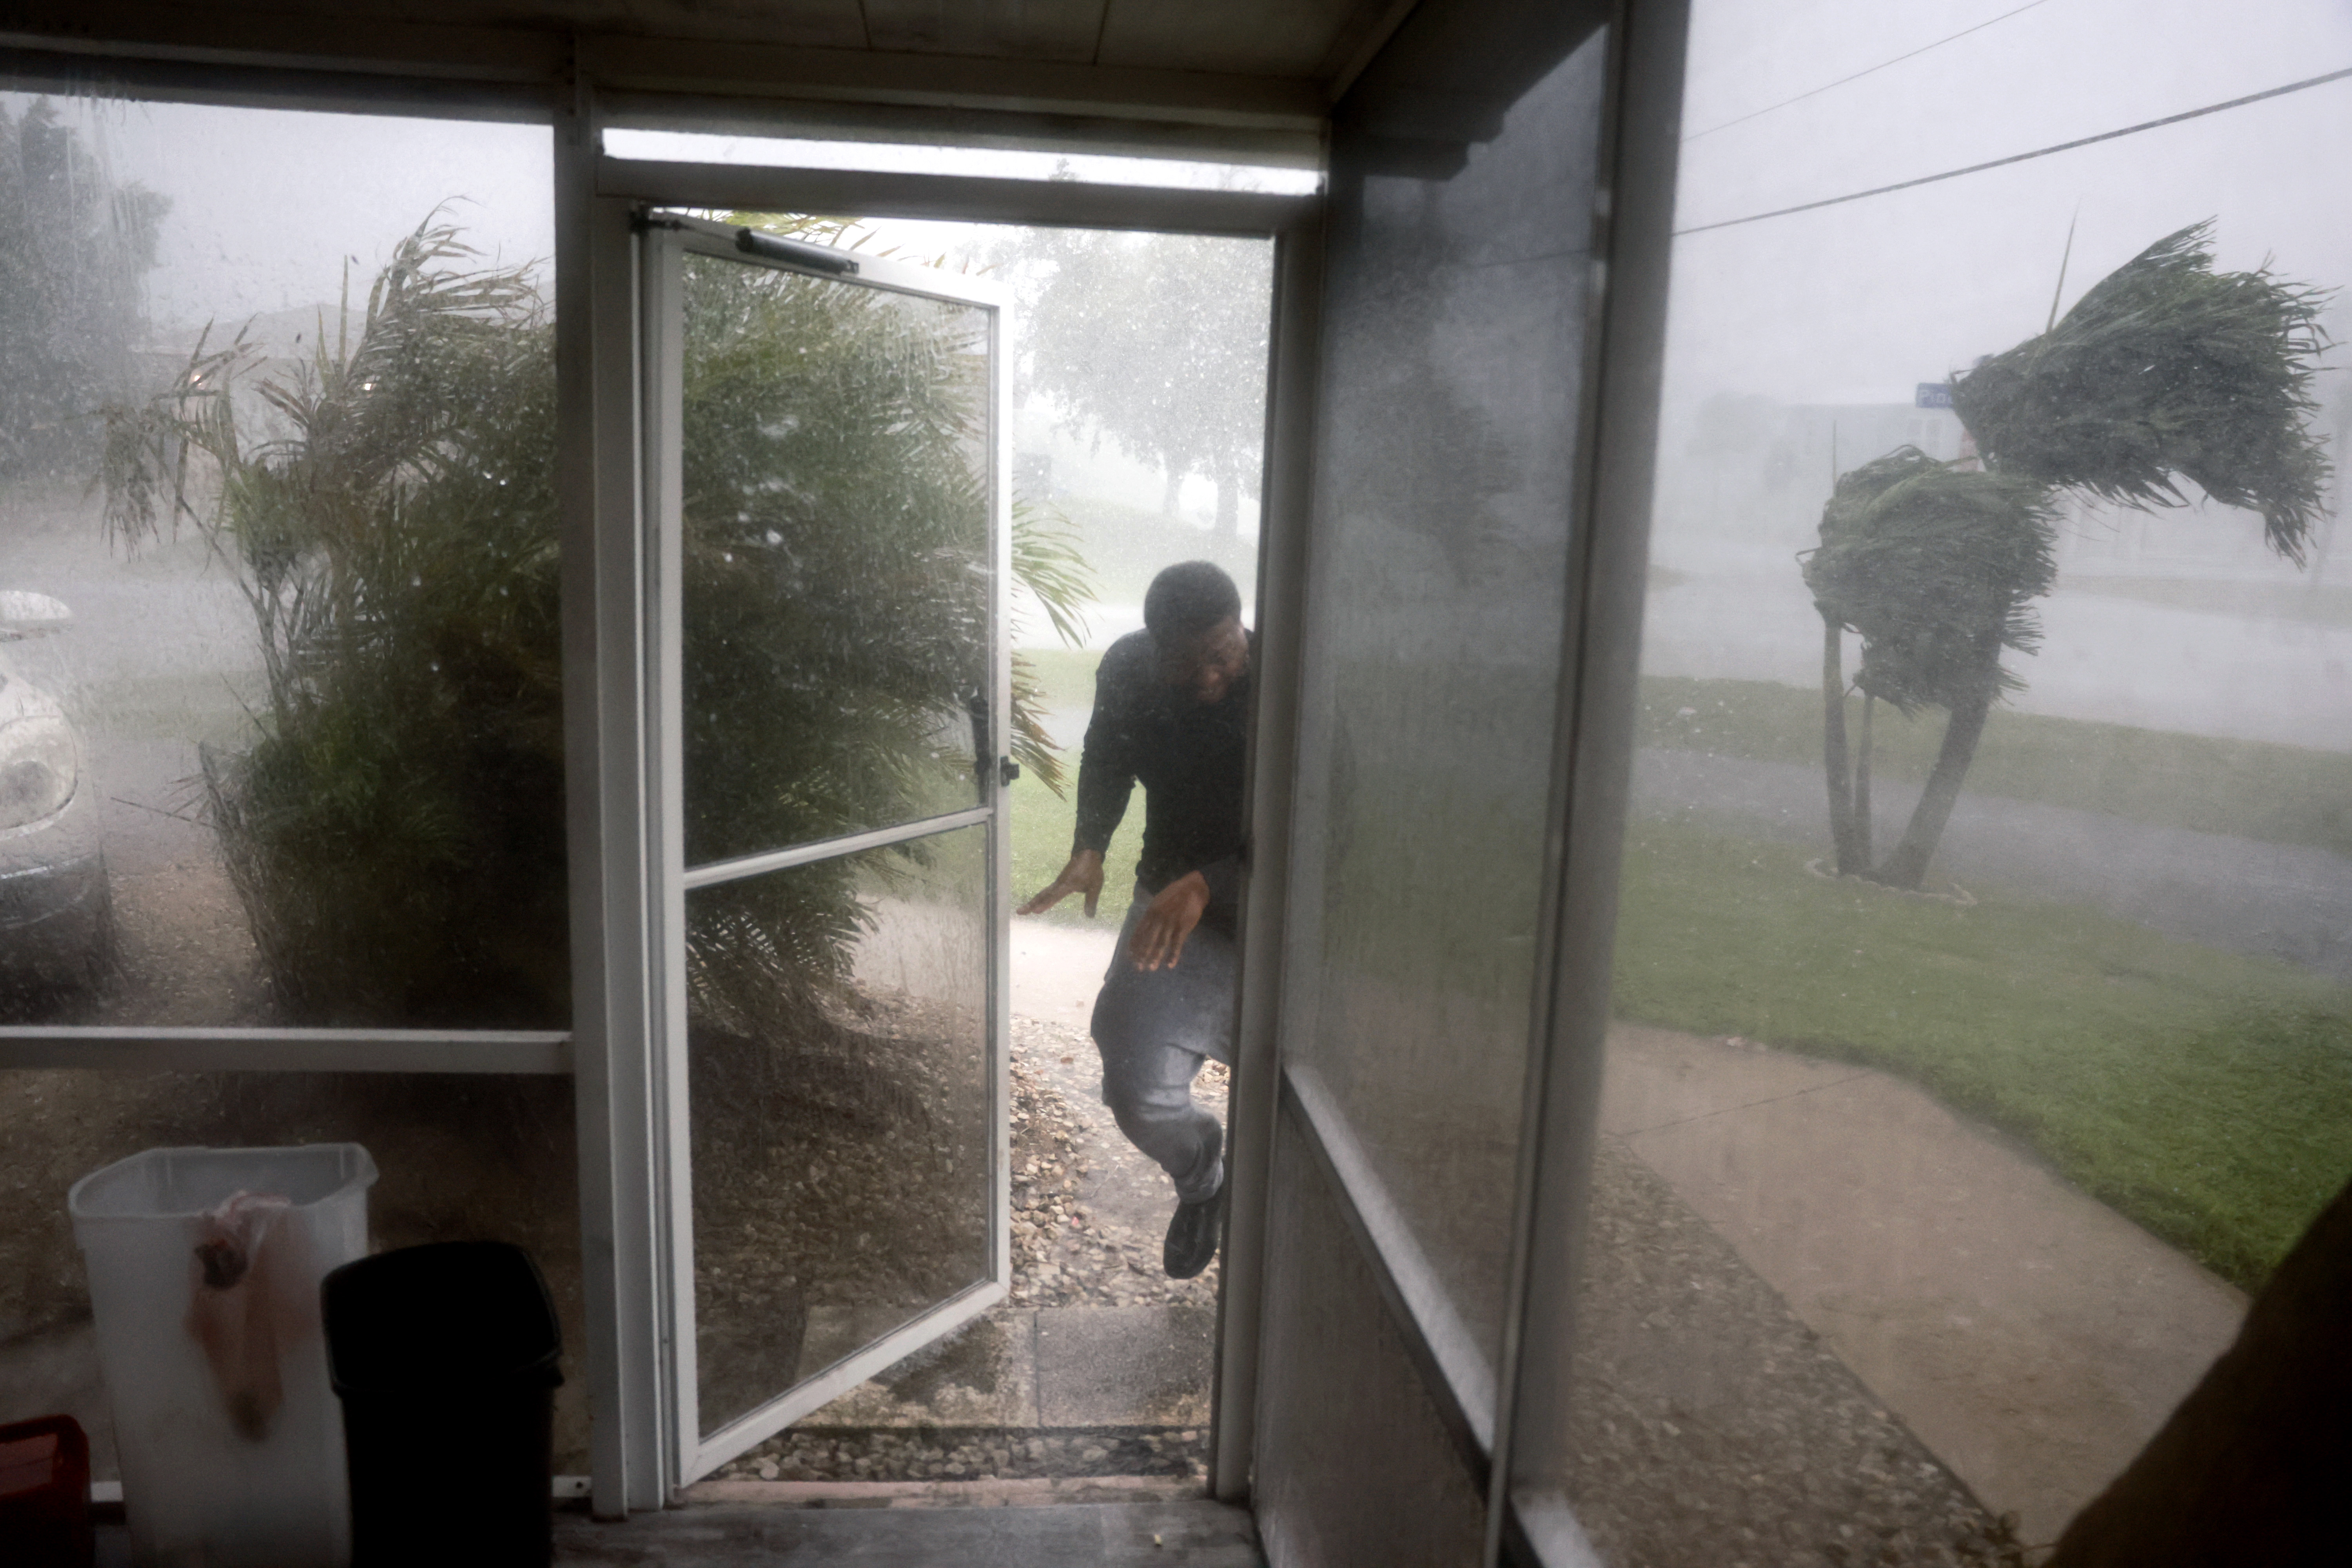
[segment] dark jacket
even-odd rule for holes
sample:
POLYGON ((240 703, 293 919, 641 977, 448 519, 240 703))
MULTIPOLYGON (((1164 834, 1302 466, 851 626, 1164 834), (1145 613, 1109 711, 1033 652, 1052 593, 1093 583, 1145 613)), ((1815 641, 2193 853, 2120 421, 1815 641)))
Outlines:
POLYGON ((1250 679, 1245 673, 1217 703, 1203 706, 1170 689, 1160 674, 1156 647, 1147 631, 1123 636, 1106 652, 1097 668, 1096 697, 1079 768, 1075 850, 1105 851, 1127 808, 1133 785, 1140 782, 1146 792, 1144 837, 1137 873, 1148 894, 1196 869, 1211 884, 1212 912, 1230 918, 1235 904, 1244 844, 1244 776, 1250 679))

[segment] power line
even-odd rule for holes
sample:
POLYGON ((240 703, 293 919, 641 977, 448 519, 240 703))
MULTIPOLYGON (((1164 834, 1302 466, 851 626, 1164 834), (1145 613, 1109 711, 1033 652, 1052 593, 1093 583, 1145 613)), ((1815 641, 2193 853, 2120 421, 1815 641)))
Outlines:
POLYGON ((1683 137, 1685 144, 1790 106, 1905 61, 2045 4, 2047 0, 2029 0, 2027 4, 1965 29, 1784 100, 1683 137))
POLYGON ((1744 216, 1675 230, 1677 237, 1822 208, 1928 184, 2102 142, 2296 92, 2352 77, 2352 67, 2222 102, 2032 151, 1902 182, 1744 216))

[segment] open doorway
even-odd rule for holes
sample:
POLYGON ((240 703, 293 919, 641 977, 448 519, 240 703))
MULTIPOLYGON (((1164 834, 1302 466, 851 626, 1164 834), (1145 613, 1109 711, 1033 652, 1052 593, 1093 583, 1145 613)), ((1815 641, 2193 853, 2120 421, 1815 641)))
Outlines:
MULTIPOLYGON (((1263 468, 1273 243, 1265 239, 830 218, 733 210, 695 220, 858 258, 863 276, 990 290, 1003 298, 1002 443, 1008 447, 1011 683, 1006 749, 1020 769, 998 795, 1010 837, 1006 908, 1028 904, 1063 871, 1079 837, 1102 840, 1102 892, 1014 919, 1009 939, 1008 1251, 1004 1299, 711 1469, 705 1489, 1045 1479, 1197 1491, 1207 1471, 1218 1267, 1171 1279, 1162 1253, 1180 1194, 1169 1173, 1120 1130, 1090 1027, 1097 991, 1118 959, 1130 895, 1155 893, 1169 878, 1139 864, 1150 785, 1106 814, 1107 785, 1097 778, 1085 830, 1077 795, 1100 666, 1107 656, 1135 661, 1150 584, 1178 563, 1209 563, 1231 587, 1238 622, 1255 624, 1259 476, 1263 468)), ((720 1301, 740 1279, 783 1274, 801 1295, 798 1356, 769 1380, 808 1388, 904 1330, 853 1322, 872 1302, 820 1300, 827 1287, 778 1258, 736 1259, 724 1289, 705 1273, 703 1131, 693 1136, 698 1305, 756 1325, 773 1316, 753 1304, 720 1301)), ((795 1194, 834 1184, 827 1205, 887 1219, 881 1195, 908 1174, 877 1142, 868 1158, 776 1156, 795 1194)), ((1191 1089, 1200 1113, 1225 1122, 1229 1069, 1206 1049, 1191 1089)), ((1246 681, 1219 694, 1233 715, 1232 807, 1238 821, 1246 681)), ((850 984, 873 1007, 895 984, 861 965, 850 984)), ((1214 910, 1194 947, 1232 940, 1231 910, 1214 910)), ((686 786, 690 840, 696 772, 689 741, 686 786)), ((688 844, 688 896, 700 885, 688 844)))

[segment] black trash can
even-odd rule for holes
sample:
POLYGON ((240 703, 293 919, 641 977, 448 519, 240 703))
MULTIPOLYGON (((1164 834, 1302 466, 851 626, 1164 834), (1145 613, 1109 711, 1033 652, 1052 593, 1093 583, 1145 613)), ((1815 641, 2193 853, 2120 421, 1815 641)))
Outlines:
POLYGON ((520 1568, 551 1563, 551 1430, 554 1390, 561 1384, 559 1329, 544 1279, 526 1251, 502 1242, 454 1242, 415 1247, 373 1256, 340 1267, 322 1280, 322 1314, 334 1391, 342 1402, 352 1514, 352 1568, 467 1568, 476 1564, 520 1568))

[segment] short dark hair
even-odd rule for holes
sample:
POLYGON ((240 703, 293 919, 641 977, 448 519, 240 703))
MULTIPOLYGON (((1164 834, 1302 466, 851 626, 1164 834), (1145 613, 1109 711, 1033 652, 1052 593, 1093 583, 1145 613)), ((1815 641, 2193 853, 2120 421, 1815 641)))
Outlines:
POLYGON ((1234 581, 1222 569, 1211 562, 1194 561, 1171 565, 1155 575, 1144 596, 1143 614, 1146 627, 1157 643, 1193 637, 1230 617, 1238 617, 1242 605, 1234 581))

